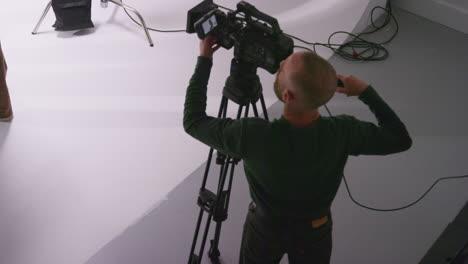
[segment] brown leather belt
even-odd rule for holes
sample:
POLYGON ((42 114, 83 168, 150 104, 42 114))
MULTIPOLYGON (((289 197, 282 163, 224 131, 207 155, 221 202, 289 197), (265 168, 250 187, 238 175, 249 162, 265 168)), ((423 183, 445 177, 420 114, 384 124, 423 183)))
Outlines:
POLYGON ((312 225, 313 228, 317 228, 323 225, 328 222, 328 216, 326 216, 322 217, 322 218, 311 221, 312 225))
MULTIPOLYGON (((329 217, 328 216, 324 216, 324 217, 310 221, 313 228, 318 228, 327 223, 329 219, 329 217)), ((268 216, 268 215, 265 211, 260 208, 258 208, 254 202, 251 202, 249 206, 250 209, 254 210, 258 210, 260 214, 264 216, 268 216)))

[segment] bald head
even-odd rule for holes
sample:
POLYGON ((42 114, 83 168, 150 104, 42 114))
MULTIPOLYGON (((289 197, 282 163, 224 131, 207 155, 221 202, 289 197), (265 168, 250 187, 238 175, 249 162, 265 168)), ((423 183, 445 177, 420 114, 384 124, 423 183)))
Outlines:
POLYGON ((325 104, 331 99, 335 92, 337 81, 336 72, 332 65, 327 61, 313 52, 305 52, 304 51, 294 53, 281 63, 275 84, 275 93, 282 102, 284 94, 287 89, 294 97, 293 103, 295 104, 295 108, 307 110, 313 110, 325 104))

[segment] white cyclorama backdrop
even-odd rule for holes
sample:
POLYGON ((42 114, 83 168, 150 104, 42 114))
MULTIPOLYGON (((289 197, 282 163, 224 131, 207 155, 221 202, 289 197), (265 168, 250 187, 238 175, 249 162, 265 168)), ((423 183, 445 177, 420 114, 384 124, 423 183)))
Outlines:
POLYGON ((468 35, 468 1, 464 0, 395 0, 392 2, 401 8, 413 13, 449 27, 464 33, 468 35))
MULTIPOLYGON (((48 0, 30 1, 9 1, 0 8, 0 39, 9 66, 8 83, 13 103, 15 118, 11 124, 0 124, 0 263, 5 264, 20 264, 82 263, 165 199, 166 195, 206 159, 208 148, 185 134, 182 125, 182 114, 185 92, 198 55, 199 41, 196 36, 183 33, 169 34, 151 33, 155 44, 154 48, 149 47, 142 29, 131 22, 121 9, 111 4, 105 9, 99 7, 99 1, 93 1, 94 30, 66 33, 53 31, 54 14, 51 10, 36 36, 31 33, 48 0)), ((325 42, 330 34, 338 30, 351 31, 358 25, 361 29, 368 25, 370 6, 381 5, 386 1, 351 0, 300 0, 282 1, 256 0, 251 2, 260 10, 277 17, 284 31, 311 41, 325 42)), ((185 29, 187 11, 199 2, 182 0, 162 1, 131 0, 125 3, 141 11, 149 26, 162 29, 185 29)), ((209 89, 208 110, 210 115, 216 115, 224 83, 228 75, 232 51, 221 49, 216 54, 209 89)), ((272 89, 274 76, 259 70, 268 106, 276 101, 272 89)), ((216 1, 222 5, 233 8, 238 1, 216 1)), ((319 53, 328 59, 330 51, 319 47, 319 53)), ((343 43, 345 35, 334 37, 334 42, 343 43)), ((234 115, 237 106, 231 105, 230 117, 234 115)), ((343 97, 337 96, 332 103, 340 103, 343 97)))

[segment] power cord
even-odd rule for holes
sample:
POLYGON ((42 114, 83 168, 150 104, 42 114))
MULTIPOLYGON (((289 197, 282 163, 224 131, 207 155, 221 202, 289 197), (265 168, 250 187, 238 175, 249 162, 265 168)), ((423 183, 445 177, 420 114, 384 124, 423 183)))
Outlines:
MULTIPOLYGON (((163 33, 177 33, 186 32, 186 30, 182 29, 166 30, 162 30, 156 29, 149 27, 147 27, 148 30, 163 33)), ((143 26, 131 16, 125 8, 124 9, 124 10, 128 17, 136 24, 141 27, 143 26)), ((233 10, 222 6, 216 5, 219 7, 226 10, 231 11, 235 11, 233 10)), ((123 0, 121 0, 120 1, 123 5, 123 0)))
MULTIPOLYGON (((173 30, 161 30, 148 27, 147 28, 148 30, 163 33, 175 33, 186 32, 186 30, 181 30, 177 29, 173 30)), ((123 8, 123 9, 129 18, 136 24, 141 27, 143 26, 131 16, 125 8, 123 8)), ((123 5, 123 0, 121 0, 120 1, 123 5)))
MULTIPOLYGON (((371 12, 371 23, 374 28, 375 29, 368 32, 364 32, 357 35, 343 31, 337 31, 330 35, 326 44, 320 43, 309 42, 298 37, 285 33, 285 35, 306 44, 313 46, 313 51, 316 53, 316 46, 323 46, 328 48, 346 60, 355 61, 379 61, 384 60, 389 57, 389 52, 383 45, 388 43, 393 40, 398 33, 399 29, 398 22, 391 12, 392 8, 390 3, 388 0, 386 8, 380 7, 374 7, 371 12), (386 41, 381 43, 376 43, 363 39, 362 36, 371 34, 379 31, 386 27, 390 23, 392 18, 396 25, 396 30, 392 37, 386 41), (350 41, 340 44, 332 44, 331 41, 332 37, 338 34, 346 34, 355 38, 350 41), (374 12, 379 9, 385 11, 387 15, 384 22, 381 26, 377 26, 374 21, 374 12), (365 49, 359 52, 355 49, 365 49), (366 54, 370 52, 372 53, 368 56, 366 54)), ((186 30, 181 29, 167 30, 163 30, 147 27, 148 30, 163 33, 177 33, 186 32, 186 30)), ((131 20, 136 24, 141 27, 143 26, 131 16, 125 8, 124 11, 131 20)), ((312 51, 310 48, 295 45, 295 47, 312 51)), ((229 11, 233 11, 232 9, 218 5, 216 6, 229 11)), ((122 4, 124 0, 120 0, 122 4)))
MULTIPOLYGON (((380 61, 384 60, 388 57, 389 53, 387 49, 383 45, 392 41, 398 33, 399 29, 398 21, 392 13, 392 9, 390 1, 387 1, 387 5, 386 8, 378 7, 374 7, 371 12, 371 23, 374 28, 373 30, 356 35, 342 31, 338 31, 330 35, 327 44, 308 42, 290 35, 289 36, 306 44, 313 45, 313 50, 316 54, 316 45, 324 46, 331 49, 334 53, 347 60, 354 61, 380 61), (371 34, 381 30, 390 24, 391 20, 395 21, 396 29, 393 35, 387 40, 381 43, 374 43, 361 38, 362 36, 371 34), (331 44, 330 41, 333 36, 340 33, 347 34, 350 36, 354 37, 352 40, 340 45, 336 44, 331 44), (379 9, 381 9, 385 11, 387 15, 384 22, 381 26, 376 26, 374 19, 374 12, 379 9), (359 53, 355 48, 365 49, 359 53), (364 55, 370 51, 372 55, 366 56, 364 55), (352 52, 346 50, 351 48, 352 52), (383 52, 383 55, 378 55, 383 52)), ((373 208, 362 204, 355 200, 351 193, 348 183, 344 175, 343 178, 348 193, 352 201, 359 206, 369 210, 383 212, 399 211, 413 206, 425 197, 439 181, 450 179, 455 179, 468 178, 468 175, 460 176, 445 177, 437 179, 425 193, 418 199, 416 201, 405 206, 389 209, 385 209, 373 208)), ((333 116, 326 104, 325 109, 331 117, 333 116)), ((294 46, 298 48, 306 49, 312 51, 311 49, 301 46, 294 46)))
MULTIPOLYGON (((373 8, 371 12, 371 23, 374 28, 373 30, 355 35, 351 33, 343 31, 337 31, 330 35, 326 44, 320 43, 309 42, 297 37, 288 34, 284 34, 303 43, 313 46, 313 50, 316 54, 316 46, 322 46, 331 49, 334 53, 347 60, 352 61, 382 61, 389 57, 389 51, 382 45, 384 45, 390 42, 395 38, 399 31, 399 27, 398 22, 392 13, 392 8, 389 1, 386 8, 378 6, 373 8), (387 40, 381 43, 376 43, 363 39, 362 36, 371 34, 380 31, 389 25, 393 19, 394 23, 395 21, 396 29, 393 35, 387 40), (332 37, 338 34, 346 34, 353 37, 353 39, 342 44, 332 44, 331 41, 332 37), (377 10, 381 10, 385 11, 387 15, 384 22, 381 26, 376 26, 374 19, 374 12, 377 10), (356 50, 361 48, 361 51, 356 50), (370 55, 366 54, 370 53, 370 55)), ((294 46, 296 47, 312 51, 311 49, 301 46, 294 46)))
MULTIPOLYGON (((309 42, 297 37, 284 33, 288 36, 305 44, 313 46, 313 50, 316 54, 316 46, 322 46, 331 49, 334 53, 347 60, 352 61, 382 61, 389 57, 389 51, 382 45, 384 45, 392 41, 396 36, 398 34, 399 28, 398 22, 392 13, 392 9, 390 1, 387 1, 386 9, 378 6, 373 8, 371 12, 371 23, 374 29, 368 32, 364 32, 357 35, 343 31, 337 31, 330 35, 326 44, 320 43, 309 42), (393 35, 387 40, 381 43, 376 43, 363 39, 362 36, 371 34, 379 31, 386 27, 393 20, 395 23, 396 29, 393 35), (331 44, 331 38, 337 34, 346 34, 353 37, 353 39, 342 44, 331 44), (381 26, 376 26, 374 19, 374 12, 379 9, 384 10, 387 15, 384 22, 381 26), (365 49, 358 52, 356 49, 365 49), (370 52, 370 55, 365 55, 370 52)), ((362 204, 354 199, 352 195, 347 180, 343 174, 343 178, 348 193, 352 201, 359 206, 372 211, 389 212, 402 210, 410 207, 416 204, 426 196, 439 181, 451 179, 455 179, 468 178, 468 175, 460 176, 445 177, 437 179, 423 195, 414 202, 402 207, 390 209, 385 209, 373 208, 362 204)), ((186 30, 162 30, 150 28, 148 26, 148 30, 164 33, 171 33, 186 32, 186 30)), ((125 12, 132 21, 141 27, 142 25, 139 23, 124 9, 125 12)), ((312 49, 302 46, 295 45, 294 47, 312 51, 312 49)), ((325 105, 326 110, 331 117, 333 116, 327 106, 325 105)), ((231 11, 234 10, 218 5, 218 7, 231 11)))

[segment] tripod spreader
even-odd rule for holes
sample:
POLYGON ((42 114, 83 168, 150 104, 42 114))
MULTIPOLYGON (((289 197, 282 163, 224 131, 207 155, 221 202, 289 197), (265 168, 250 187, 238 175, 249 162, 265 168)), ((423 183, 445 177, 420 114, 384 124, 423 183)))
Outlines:
POLYGON ((227 220, 227 212, 223 205, 225 205, 228 192, 223 190, 218 200, 218 196, 209 190, 205 189, 200 191, 198 201, 198 205, 207 213, 212 215, 215 222, 221 222, 227 220))
POLYGON ((224 165, 227 157, 226 155, 218 151, 217 154, 216 160, 216 164, 220 165, 224 165))
MULTIPOLYGON (((208 213, 212 215, 215 222, 222 222, 226 220, 228 215, 227 212, 227 205, 229 190, 220 192, 219 200, 216 194, 211 191, 207 189, 202 188, 199 192, 199 196, 197 202, 201 209, 208 213)), ((218 151, 217 163, 219 165, 225 165, 226 160, 227 156, 218 151), (223 159, 221 163, 218 163, 218 159, 223 159)), ((229 163, 233 165, 237 165, 240 159, 234 158, 229 158, 229 163)))

